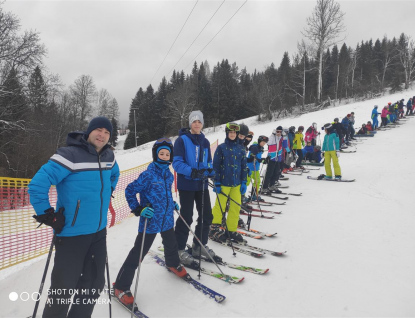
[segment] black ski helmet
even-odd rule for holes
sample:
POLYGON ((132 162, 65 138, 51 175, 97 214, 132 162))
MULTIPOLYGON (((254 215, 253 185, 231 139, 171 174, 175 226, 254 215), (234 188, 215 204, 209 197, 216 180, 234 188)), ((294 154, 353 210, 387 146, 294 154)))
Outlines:
POLYGON ((242 123, 243 124, 238 125, 240 126, 239 134, 242 135, 247 136, 249 134, 249 130, 248 126, 242 123))
POLYGON ((169 163, 172 163, 173 159, 173 145, 170 139, 168 138, 162 137, 164 138, 157 139, 152 148, 153 162, 164 163, 164 164, 168 163, 162 160, 158 158, 158 154, 159 150, 164 149, 168 149, 170 152, 170 156, 169 163))
POLYGON ((298 129, 298 131, 304 131, 304 126, 299 126, 298 129))
POLYGON ((295 130, 295 126, 291 126, 290 128, 289 126, 289 132, 293 132, 294 134, 295 130))
POLYGON ((262 135, 258 137, 258 144, 259 144, 263 141, 268 142, 269 138, 266 136, 262 135))

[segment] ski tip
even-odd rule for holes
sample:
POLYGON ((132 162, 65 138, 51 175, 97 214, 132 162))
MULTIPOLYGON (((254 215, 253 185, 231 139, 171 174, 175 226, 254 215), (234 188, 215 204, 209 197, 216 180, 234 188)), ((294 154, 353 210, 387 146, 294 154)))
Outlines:
POLYGON ((219 295, 215 295, 214 298, 216 302, 221 303, 226 299, 226 297, 222 295, 221 296, 219 295))

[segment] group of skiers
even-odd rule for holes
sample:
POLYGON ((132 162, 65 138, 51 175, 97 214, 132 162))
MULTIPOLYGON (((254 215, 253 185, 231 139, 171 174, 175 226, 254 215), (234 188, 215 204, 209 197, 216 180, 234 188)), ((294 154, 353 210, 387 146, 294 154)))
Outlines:
MULTIPOLYGON (((337 118, 321 127, 325 132, 324 140, 317 142, 321 135, 315 122, 304 132, 304 126, 284 128, 278 125, 269 136, 260 135, 254 142, 254 134, 245 124, 227 123, 225 129, 225 141, 219 145, 212 157, 209 141, 202 132, 204 121, 202 111, 192 111, 189 116, 189 127, 182 128, 174 144, 169 138, 160 138, 153 144, 152 151, 153 160, 142 174, 125 188, 125 196, 132 213, 140 218, 137 237, 121 268, 113 285, 115 297, 125 304, 132 306, 134 302, 131 287, 136 270, 149 250, 157 234, 161 233, 166 267, 180 277, 188 275, 184 266, 199 267, 198 257, 220 259, 208 245, 208 240, 243 242, 242 236, 237 232, 240 210, 246 202, 261 200, 260 194, 281 193, 279 179, 286 171, 303 168, 303 160, 320 162, 324 159, 326 173, 323 178, 333 178, 332 163, 334 168, 334 178, 341 179, 341 171, 338 159, 343 142, 348 145, 355 135, 353 111, 341 120, 337 118), (198 215, 191 248, 186 249, 195 206, 198 215), (174 178, 170 170, 170 164, 177 174, 177 187, 180 198, 178 203, 173 200, 171 189, 174 178), (213 188, 216 198, 213 210, 210 201, 209 187, 213 188), (262 185, 260 173, 265 166, 266 171, 262 185), (245 195, 252 182, 252 189, 249 195, 245 195), (175 223, 174 212, 180 214, 175 223)), ((108 142, 112 132, 111 122, 106 117, 95 117, 89 124, 87 131, 68 134, 67 147, 60 148, 36 174, 29 185, 30 200, 36 212, 35 218, 39 223, 51 226, 54 230, 55 259, 48 301, 42 317, 91 317, 95 302, 105 283, 104 273, 107 262, 106 233, 107 213, 111 196, 118 182, 119 168, 108 142), (56 185, 58 196, 56 209, 50 206, 48 194, 51 185, 56 185), (57 300, 72 298, 70 294, 63 292, 77 289, 90 292, 77 294, 71 302, 57 300)), ((384 107, 387 111, 386 122, 382 110, 382 125, 398 120, 403 112, 402 101, 384 107)), ((358 134, 378 129, 376 105, 372 113, 373 126, 369 121, 359 129, 358 134)), ((407 115, 414 115, 414 98, 408 99, 407 115)))
POLYGON ((388 105, 384 106, 380 114, 378 111, 378 107, 379 106, 375 105, 372 111, 371 118, 373 122, 372 126, 374 131, 379 128, 378 116, 381 115, 381 123, 380 127, 384 127, 390 123, 394 123, 401 118, 405 116, 410 116, 414 115, 415 105, 415 96, 409 98, 406 104, 404 102, 404 98, 394 103, 389 102, 388 105), (405 114, 404 107, 406 107, 406 112, 405 114))

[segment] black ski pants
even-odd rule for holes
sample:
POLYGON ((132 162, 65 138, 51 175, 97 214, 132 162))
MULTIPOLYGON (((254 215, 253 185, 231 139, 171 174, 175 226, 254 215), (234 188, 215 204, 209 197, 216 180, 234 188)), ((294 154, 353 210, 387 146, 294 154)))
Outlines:
POLYGON ((100 296, 105 284, 105 267, 107 254, 106 245, 106 228, 96 233, 70 237, 55 237, 55 250, 54 265, 51 277, 51 285, 43 314, 43 318, 50 317, 56 318, 63 317, 71 317, 75 318, 84 317, 91 317, 94 308, 95 302, 100 296), (69 313, 68 312, 72 295, 74 295, 69 313))
MULTIPOLYGON (((123 291, 130 290, 138 264, 139 264, 141 247, 143 240, 143 233, 138 233, 133 247, 130 251, 127 257, 119 271, 114 287, 123 291)), ((164 246, 164 252, 166 265, 169 267, 176 267, 180 265, 180 260, 178 254, 177 244, 173 228, 171 229, 160 233, 162 238, 162 242, 164 246)), ((144 239, 143 253, 142 260, 150 249, 157 233, 151 233, 153 234, 146 233, 144 239)))
POLYGON ((263 185, 263 189, 266 189, 273 185, 278 181, 280 173, 280 162, 270 160, 268 164, 265 176, 263 185))
POLYGON ((297 168, 301 166, 301 162, 303 161, 303 154, 302 149, 296 149, 296 152, 298 156, 298 158, 296 162, 296 166, 297 168))
MULTIPOLYGON (((195 233, 197 237, 202 243, 204 245, 206 245, 208 241, 208 236, 213 217, 208 188, 203 191, 189 191, 179 190, 180 202, 181 207, 180 211, 181 215, 189 226, 191 226, 193 219, 193 214, 194 204, 196 204, 196 209, 198 213, 197 223, 195 229, 195 233), (202 206, 202 196, 203 200, 203 209, 202 206)), ((185 249, 189 234, 189 229, 180 217, 176 220, 175 232, 179 251, 185 249)), ((193 238, 193 243, 198 244, 196 238, 193 238)))

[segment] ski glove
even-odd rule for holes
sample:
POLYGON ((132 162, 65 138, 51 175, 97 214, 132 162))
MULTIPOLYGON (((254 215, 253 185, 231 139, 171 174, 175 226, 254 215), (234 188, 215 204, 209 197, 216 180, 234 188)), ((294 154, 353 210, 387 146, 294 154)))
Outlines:
POLYGON ((209 171, 205 169, 201 169, 199 170, 193 167, 190 178, 191 177, 193 179, 204 179, 208 177, 209 173, 209 171))
POLYGON ((247 188, 246 182, 242 182, 241 186, 240 187, 240 191, 242 195, 245 195, 247 188))
POLYGON ((208 173, 208 178, 212 178, 211 179, 215 178, 215 174, 216 175, 214 170, 212 168, 208 168, 210 169, 207 169, 208 173))
POLYGON ((132 211, 130 212, 134 213, 138 218, 138 216, 142 216, 150 219, 151 218, 153 217, 154 213, 154 209, 149 206, 144 207, 140 206, 138 206, 132 211))
POLYGON ((221 192, 221 184, 219 183, 215 183, 214 192, 217 192, 215 193, 220 194, 221 192))
POLYGON ((340 151, 336 151, 337 158, 341 157, 340 156, 340 151))
POLYGON ((179 204, 175 201, 174 202, 174 206, 175 210, 178 210, 179 212, 180 208, 179 204))
POLYGON ((44 211, 45 213, 41 215, 33 215, 33 219, 34 217, 38 223, 39 221, 40 225, 39 226, 43 224, 48 225, 46 226, 51 226, 57 234, 61 233, 62 230, 65 224, 65 216, 63 215, 64 209, 65 208, 61 207, 56 214, 54 209, 50 208, 44 211))
POLYGON ((263 159, 263 164, 268 164, 270 161, 271 157, 269 156, 267 156, 267 157, 263 159))

